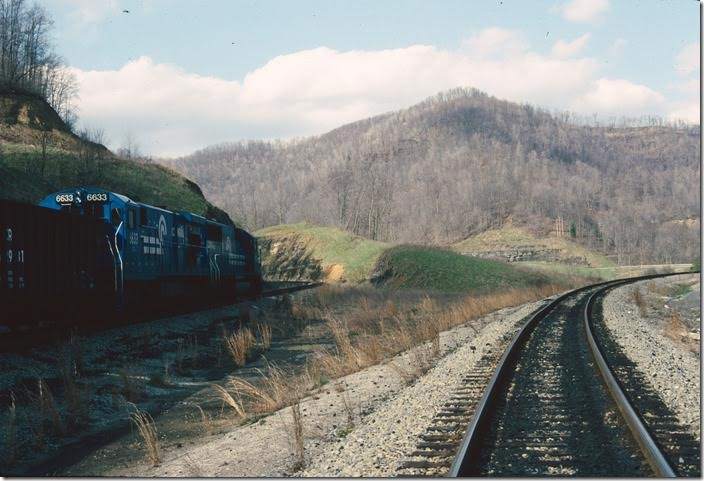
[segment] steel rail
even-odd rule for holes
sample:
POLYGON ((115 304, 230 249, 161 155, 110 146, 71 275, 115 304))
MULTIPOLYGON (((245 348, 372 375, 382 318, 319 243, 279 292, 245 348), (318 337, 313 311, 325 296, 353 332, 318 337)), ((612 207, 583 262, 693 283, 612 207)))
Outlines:
MULTIPOLYGON (((592 309, 596 298, 614 286, 605 286, 591 294, 584 309, 584 325, 588 342, 593 356, 606 386, 629 428, 632 435, 640 447, 648 463, 658 477, 676 477, 675 473, 662 452, 623 391, 618 381, 612 372, 591 330, 592 309)), ((625 281, 618 285, 624 285, 635 281, 625 281)))
POLYGON ((564 293, 534 313, 515 335, 501 357, 495 371, 486 387, 455 456, 448 475, 450 477, 462 477, 478 475, 476 471, 481 439, 487 429, 491 411, 503 382, 509 373, 509 361, 515 360, 519 353, 520 348, 537 324, 541 320, 558 305, 568 298, 587 290, 600 287, 605 288, 660 277, 664 277, 698 272, 698 271, 683 273, 656 274, 602 282, 581 287, 564 293))
POLYGON ((479 402, 454 459, 448 475, 452 477, 463 477, 479 474, 473 471, 476 466, 476 462, 479 452, 479 446, 482 435, 486 430, 489 417, 502 383, 509 372, 509 361, 516 359, 522 345, 539 321, 546 317, 548 313, 565 300, 570 297, 595 286, 590 285, 566 292, 535 312, 514 336, 498 363, 497 367, 485 389, 482 397, 479 402))
POLYGON ((285 294, 307 289, 310 289, 321 286, 324 282, 315 282, 311 283, 308 283, 292 286, 281 288, 273 289, 266 291, 262 291, 262 297, 271 297, 285 294))

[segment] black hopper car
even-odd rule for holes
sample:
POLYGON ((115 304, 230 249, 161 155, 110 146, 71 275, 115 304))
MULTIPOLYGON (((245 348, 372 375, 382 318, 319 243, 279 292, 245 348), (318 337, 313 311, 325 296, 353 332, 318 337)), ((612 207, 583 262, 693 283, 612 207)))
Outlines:
POLYGON ((0 199, 0 332, 44 323, 61 325, 86 321, 95 322, 117 315, 128 315, 149 308, 157 310, 165 306, 193 307, 234 302, 259 297, 262 289, 261 269, 257 241, 252 235, 237 227, 216 222, 189 212, 175 212, 136 202, 123 195, 96 188, 85 187, 57 192, 43 199, 37 207, 0 199))

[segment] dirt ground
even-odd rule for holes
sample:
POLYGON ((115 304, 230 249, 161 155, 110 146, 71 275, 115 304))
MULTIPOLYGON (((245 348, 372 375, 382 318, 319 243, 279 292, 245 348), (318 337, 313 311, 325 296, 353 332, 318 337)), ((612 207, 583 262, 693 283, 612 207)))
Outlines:
POLYGON ((213 427, 206 426, 193 406, 203 401, 204 390, 163 414, 158 421, 163 460, 156 467, 143 456, 135 435, 129 435, 96 451, 79 463, 63 471, 61 475, 232 477, 331 476, 393 476, 397 465, 413 449, 416 439, 455 383, 459 383, 469 364, 478 360, 486 349, 496 344, 504 333, 513 331, 528 314, 538 307, 538 302, 519 307, 504 309, 473 322, 471 326, 461 326, 441 334, 441 355, 433 369, 411 383, 398 374, 404 369, 410 369, 417 359, 413 352, 424 346, 405 352, 388 361, 329 382, 300 401, 300 445, 296 439, 296 422, 290 406, 242 425, 233 420, 233 414, 227 410, 213 427), (193 427, 188 433, 183 429, 186 424, 193 427))
MULTIPOLYGON (((242 323, 242 309, 234 306, 112 329, 86 337, 74 337, 67 343, 39 348, 23 354, 0 353, 0 475, 17 475, 98 475, 112 472, 143 457, 141 442, 129 417, 139 409, 154 416, 162 450, 177 451, 202 439, 216 439, 243 423, 267 423, 266 418, 250 417, 245 421, 231 416, 213 391, 213 383, 223 384, 233 376, 255 382, 271 364, 292 370, 302 366, 313 351, 330 346, 332 339, 315 312, 303 320, 291 314, 297 300, 317 294, 302 292, 287 298, 265 300, 249 308, 249 326, 265 323, 273 328, 273 340, 267 350, 253 349, 244 368, 235 366, 223 344, 224 333, 234 332, 242 323)), ((342 313, 365 298, 364 305, 389 302, 384 293, 348 290, 345 295, 335 296, 335 309, 342 313)), ((389 293, 399 306, 417 304, 426 294, 418 292, 389 293)), ((436 300, 441 303, 453 299, 452 295, 439 295, 436 300)))

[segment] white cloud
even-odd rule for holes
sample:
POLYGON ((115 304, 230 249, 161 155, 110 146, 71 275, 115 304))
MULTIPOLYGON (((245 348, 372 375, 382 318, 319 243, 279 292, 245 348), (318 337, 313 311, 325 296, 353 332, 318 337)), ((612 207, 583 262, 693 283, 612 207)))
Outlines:
POLYGON ((528 49, 528 44, 517 31, 494 27, 483 30, 477 34, 464 41, 463 46, 467 54, 475 58, 500 57, 514 56, 523 52, 528 49))
POLYGON ((666 99, 659 93, 645 86, 633 83, 623 79, 615 79, 601 78, 596 80, 588 91, 574 100, 572 104, 572 109, 583 112, 591 111, 609 115, 617 115, 636 116, 648 112, 655 112, 660 111, 666 99))
POLYGON ((700 61, 700 53, 699 44, 695 42, 685 45, 675 57, 674 67, 680 79, 673 85, 675 90, 681 93, 682 100, 673 103, 670 109, 669 118, 672 120, 683 120, 692 123, 698 123, 700 120, 700 103, 699 99, 700 89, 699 81, 700 61))
POLYGON ((610 7, 609 0, 573 0, 568 3, 561 5, 558 9, 564 18, 569 21, 581 23, 593 22, 598 20, 610 7))
POLYGON ((580 52, 585 47, 591 36, 589 33, 583 35, 570 42, 559 40, 553 45, 552 50, 553 55, 560 58, 565 58, 573 56, 580 52))
POLYGON ((324 47, 279 56, 247 74, 241 81, 196 75, 173 65, 156 63, 148 57, 142 57, 116 70, 102 71, 74 70, 80 85, 79 115, 85 125, 104 128, 112 141, 111 147, 118 147, 126 132, 131 131, 141 143, 143 150, 156 155, 184 154, 212 143, 249 138, 288 138, 322 133, 346 123, 388 111, 406 107, 438 92, 459 86, 474 87, 501 98, 558 109, 571 109, 581 113, 628 114, 663 113, 662 96, 647 87, 623 80, 599 78, 598 63, 590 58, 562 58, 534 53, 516 32, 491 29, 467 40, 458 52, 422 45, 379 51, 338 51, 324 47))
POLYGON ((684 75, 688 75, 695 72, 698 72, 700 67, 700 51, 699 44, 695 42, 687 45, 679 52, 675 59, 675 67, 679 74, 684 75))
POLYGON ((671 120, 679 120, 694 124, 698 124, 700 121, 700 107, 699 103, 695 101, 689 102, 680 102, 673 105, 668 117, 671 120))

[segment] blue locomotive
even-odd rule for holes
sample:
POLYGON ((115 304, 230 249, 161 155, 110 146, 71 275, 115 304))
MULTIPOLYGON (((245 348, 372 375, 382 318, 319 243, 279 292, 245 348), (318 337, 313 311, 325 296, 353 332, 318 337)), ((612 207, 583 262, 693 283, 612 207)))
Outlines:
POLYGON ((210 220, 193 213, 168 210, 134 201, 123 195, 91 186, 62 190, 49 195, 39 203, 41 207, 97 220, 104 227, 94 263, 90 272, 81 273, 83 284, 101 285, 103 291, 114 293, 114 300, 118 306, 140 305, 171 298, 181 301, 188 299, 212 299, 231 300, 256 297, 261 294, 262 282, 258 246, 255 238, 242 229, 210 220))

